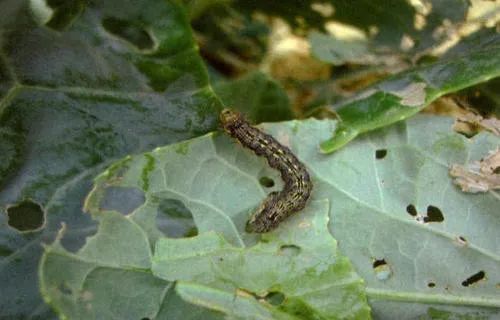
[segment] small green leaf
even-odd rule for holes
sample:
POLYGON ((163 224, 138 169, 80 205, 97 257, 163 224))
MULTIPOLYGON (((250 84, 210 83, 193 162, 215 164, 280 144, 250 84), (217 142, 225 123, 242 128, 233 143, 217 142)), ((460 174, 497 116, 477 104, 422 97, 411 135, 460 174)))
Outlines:
POLYGON ((288 120, 292 119, 293 115, 290 106, 290 102, 286 93, 279 85, 265 74, 260 72, 254 72, 234 81, 228 82, 219 82, 214 86, 214 90, 226 106, 233 108, 242 112, 246 115, 248 120, 254 123, 268 122, 288 120))
POLYGON ((335 65, 343 65, 347 63, 366 64, 374 64, 376 60, 369 49, 368 42, 365 40, 358 39, 352 40, 347 40, 339 39, 332 35, 327 35, 317 32, 311 32, 309 35, 309 41, 311 45, 311 50, 313 55, 320 60, 335 65))
MULTIPOLYGON (((342 104, 334 109, 341 119, 341 123, 337 130, 330 139, 324 141, 320 144, 321 152, 330 153, 340 148, 360 134, 400 121, 414 115, 430 103, 441 96, 491 79, 500 76, 500 35, 496 34, 490 42, 476 49, 472 48, 469 52, 463 52, 452 54, 437 62, 406 71, 361 92, 357 96, 342 104)), ((496 32, 489 29, 489 33, 496 32)))

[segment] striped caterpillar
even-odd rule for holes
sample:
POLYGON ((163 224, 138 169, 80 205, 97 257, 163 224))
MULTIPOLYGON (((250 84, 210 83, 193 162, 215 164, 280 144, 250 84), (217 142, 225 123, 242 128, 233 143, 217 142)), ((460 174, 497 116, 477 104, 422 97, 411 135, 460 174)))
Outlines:
POLYGON ((224 131, 232 137, 238 140, 243 146, 252 150, 256 155, 265 157, 269 165, 279 171, 284 182, 284 189, 278 192, 271 192, 248 221, 246 227, 247 232, 265 233, 274 229, 284 220, 290 215, 303 209, 304 208, 312 190, 312 183, 308 172, 305 167, 289 149, 282 145, 271 136, 250 125, 243 117, 240 113, 225 108, 220 114, 220 120, 224 131))

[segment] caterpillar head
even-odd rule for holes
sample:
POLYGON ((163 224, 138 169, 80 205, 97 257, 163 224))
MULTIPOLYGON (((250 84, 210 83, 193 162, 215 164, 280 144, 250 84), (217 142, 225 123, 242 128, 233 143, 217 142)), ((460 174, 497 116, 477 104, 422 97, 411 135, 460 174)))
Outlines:
POLYGON ((226 132, 230 132, 241 125, 244 121, 245 121, 243 117, 239 112, 226 108, 220 112, 219 118, 223 128, 226 132))

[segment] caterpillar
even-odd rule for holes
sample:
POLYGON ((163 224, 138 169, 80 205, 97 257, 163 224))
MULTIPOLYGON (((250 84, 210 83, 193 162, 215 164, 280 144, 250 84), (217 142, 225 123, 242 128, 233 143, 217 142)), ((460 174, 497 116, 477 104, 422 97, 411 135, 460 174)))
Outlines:
POLYGON ((271 192, 260 205, 247 222, 246 227, 246 232, 264 233, 273 230, 284 220, 292 214, 303 209, 311 193, 313 187, 310 176, 305 167, 289 149, 281 144, 271 136, 250 125, 239 112, 228 109, 224 109, 220 114, 220 121, 225 132, 232 137, 236 139, 245 147, 250 149, 258 156, 264 156, 268 162, 269 166, 279 171, 284 184, 283 190, 271 192))

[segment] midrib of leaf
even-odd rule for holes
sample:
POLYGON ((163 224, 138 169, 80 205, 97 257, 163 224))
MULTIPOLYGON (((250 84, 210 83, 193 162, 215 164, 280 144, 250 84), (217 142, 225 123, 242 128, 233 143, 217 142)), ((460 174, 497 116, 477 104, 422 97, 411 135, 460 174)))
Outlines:
MULTIPOLYGON (((164 97, 167 102, 170 98, 162 92, 146 91, 133 91, 105 90, 93 88, 79 87, 49 87, 37 85, 29 85, 17 84, 16 89, 19 91, 23 90, 47 92, 78 94, 84 96, 98 96, 124 99, 131 98, 140 98, 145 96, 143 95, 156 95, 164 97)), ((194 95, 205 91, 208 93, 212 93, 212 89, 210 85, 207 85, 196 89, 179 91, 184 95, 194 95)), ((0 100, 0 107, 2 103, 0 100)))
POLYGON ((4 97, 0 100, 0 116, 3 112, 3 111, 9 104, 19 93, 22 89, 21 85, 17 83, 15 83, 7 92, 4 97))
POLYGON ((455 295, 433 294, 426 293, 406 292, 398 290, 378 289, 367 287, 366 289, 366 293, 369 298, 375 299, 396 301, 413 302, 436 304, 460 305, 489 307, 500 307, 500 299, 494 299, 490 298, 469 296, 463 297, 455 295))

